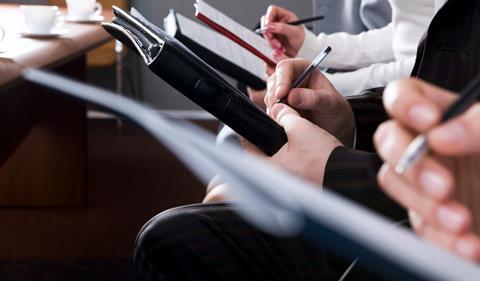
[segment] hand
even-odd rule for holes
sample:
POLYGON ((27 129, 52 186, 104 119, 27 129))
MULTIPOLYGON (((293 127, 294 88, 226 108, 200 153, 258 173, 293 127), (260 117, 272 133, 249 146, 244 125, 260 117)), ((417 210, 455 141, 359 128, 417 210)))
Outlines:
POLYGON ((306 82, 304 88, 291 89, 293 81, 310 65, 309 61, 302 59, 291 59, 280 62, 277 66, 276 71, 268 80, 267 91, 265 102, 268 113, 277 104, 279 100, 288 96, 287 103, 295 109, 300 111, 301 115, 318 126, 324 129, 337 138, 346 146, 352 146, 355 132, 355 120, 352 109, 344 97, 340 95, 324 75, 319 71, 314 72, 306 82))
POLYGON ((287 135, 288 141, 276 154, 271 157, 266 156, 250 143, 244 143, 246 150, 259 156, 263 157, 268 161, 289 171, 299 176, 323 186, 325 166, 331 154, 337 147, 342 146, 341 142, 324 130, 300 116, 297 112, 287 105, 281 104, 276 104, 271 111, 271 116, 284 128, 287 135))
POLYGON ((480 188, 480 128, 479 121, 480 117, 480 104, 476 104, 464 114, 445 124, 439 125, 442 113, 458 97, 449 92, 417 80, 402 80, 389 85, 384 94, 385 107, 394 119, 383 124, 375 134, 375 142, 377 150, 385 162, 378 176, 379 182, 384 191, 410 211, 412 224, 417 233, 426 239, 467 259, 480 261, 480 238, 471 232, 472 218, 468 209, 453 197, 453 191, 466 195, 475 204, 479 203, 471 193, 480 188), (407 147, 416 135, 421 133, 426 134, 432 152, 413 166, 403 175, 396 174, 394 168, 407 147))
MULTIPOLYGON (((306 120, 300 117, 298 113, 286 105, 278 104, 272 109, 272 116, 278 123, 284 127, 288 138, 288 143, 283 146, 274 156, 268 157, 253 145, 243 139, 243 144, 247 151, 258 156, 299 176, 305 178, 322 186, 323 184, 325 166, 330 156, 334 149, 342 145, 337 139, 325 131, 306 120)), ((207 189, 207 194, 203 202, 206 203, 217 203, 232 200, 231 191, 228 185, 223 183, 218 175, 210 183, 207 189)))
POLYGON ((288 22, 297 21, 298 17, 292 12, 277 6, 273 5, 268 8, 266 15, 262 17, 262 27, 266 27, 268 29, 264 36, 274 50, 274 57, 278 62, 288 57, 292 58, 296 57, 305 39, 305 32, 302 26, 287 25, 288 22))
POLYGON ((264 101, 266 93, 266 89, 262 90, 255 90, 251 88, 247 88, 248 94, 251 100, 259 107, 264 110, 266 110, 266 106, 264 101))
POLYGON ((204 197, 203 203, 218 203, 225 202, 230 198, 232 198, 230 189, 227 184, 224 183, 221 179, 219 175, 216 175, 210 182, 207 187, 206 194, 205 199, 204 197))

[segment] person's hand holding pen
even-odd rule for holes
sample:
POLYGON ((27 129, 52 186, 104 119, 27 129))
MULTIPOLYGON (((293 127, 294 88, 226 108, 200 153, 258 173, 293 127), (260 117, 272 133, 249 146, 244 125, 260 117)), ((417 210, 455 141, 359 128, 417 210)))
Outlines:
POLYGON ((268 89, 265 98, 265 103, 267 107, 267 112, 271 112, 274 106, 281 100, 285 98, 288 105, 299 111, 303 117, 309 120, 318 126, 324 129, 337 138, 346 146, 352 146, 355 132, 355 121, 352 110, 345 98, 338 93, 334 87, 320 71, 314 71, 299 88, 291 88, 294 82, 310 65, 310 61, 303 59, 288 59, 280 62, 277 66, 276 71, 268 80, 268 89))
POLYGON ((384 94, 385 107, 394 119, 380 126, 375 136, 375 142, 378 152, 385 162, 378 176, 379 182, 384 191, 410 211, 412 225, 418 234, 428 240, 467 259, 480 262, 480 239, 472 231, 472 216, 467 208, 453 198, 453 193, 461 194, 468 199, 473 206, 478 205, 478 199, 471 195, 477 194, 480 187, 480 119, 480 103, 475 104, 463 114, 440 125, 442 115, 459 96, 417 80, 402 80, 389 85, 384 94), (394 169, 401 159, 403 153, 417 134, 425 134, 431 152, 409 167, 405 172, 400 174, 394 169))
POLYGON ((266 15, 261 18, 261 26, 266 29, 264 36, 274 51, 274 58, 278 61, 287 58, 292 58, 296 57, 305 39, 305 31, 303 26, 291 25, 287 23, 298 21, 299 20, 296 14, 278 6, 273 5, 268 8, 266 15))

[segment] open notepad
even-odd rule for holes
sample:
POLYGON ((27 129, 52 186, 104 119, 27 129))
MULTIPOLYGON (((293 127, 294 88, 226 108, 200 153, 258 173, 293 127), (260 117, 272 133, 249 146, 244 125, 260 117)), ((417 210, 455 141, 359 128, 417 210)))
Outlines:
POLYGON ((166 32, 180 41, 188 47, 208 63, 217 69, 255 89, 263 89, 266 85, 265 62, 248 51, 219 33, 206 27, 172 10, 164 20, 164 28, 166 32))
POLYGON ((196 9, 196 17, 214 29, 226 36, 230 39, 260 58, 272 67, 276 65, 275 59, 273 57, 273 50, 265 39, 259 36, 254 32, 243 26, 221 12, 217 10, 202 0, 197 0, 195 5, 196 9))

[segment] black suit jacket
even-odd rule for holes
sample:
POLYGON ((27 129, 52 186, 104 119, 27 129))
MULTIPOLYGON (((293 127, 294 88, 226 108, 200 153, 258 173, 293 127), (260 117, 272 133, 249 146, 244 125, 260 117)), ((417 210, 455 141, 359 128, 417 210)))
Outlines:
MULTIPOLYGON (((447 89, 458 92, 479 73, 480 65, 480 1, 472 0, 450 0, 445 5, 435 16, 419 46, 415 65, 412 75, 447 89)), ((405 218, 405 212, 382 192, 378 186, 376 177, 382 162, 373 149, 373 134, 378 126, 388 118, 382 104, 381 91, 370 91, 349 100, 355 115, 357 124, 357 146, 356 150, 343 147, 337 148, 331 155, 326 167, 324 185, 330 189, 395 219, 405 218)))

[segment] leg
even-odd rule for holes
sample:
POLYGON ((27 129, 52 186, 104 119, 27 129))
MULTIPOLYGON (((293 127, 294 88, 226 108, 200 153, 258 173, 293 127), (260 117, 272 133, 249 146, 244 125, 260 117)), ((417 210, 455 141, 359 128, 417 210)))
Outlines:
POLYGON ((231 210, 236 207, 223 204, 197 205, 178 208, 167 211, 154 218, 144 227, 136 241, 135 260, 136 279, 149 281, 158 280, 311 280, 338 280, 338 275, 330 270, 325 261, 323 251, 303 241, 294 239, 279 238, 268 235, 247 224, 231 210))

